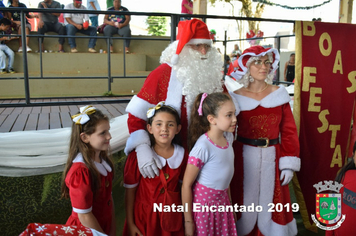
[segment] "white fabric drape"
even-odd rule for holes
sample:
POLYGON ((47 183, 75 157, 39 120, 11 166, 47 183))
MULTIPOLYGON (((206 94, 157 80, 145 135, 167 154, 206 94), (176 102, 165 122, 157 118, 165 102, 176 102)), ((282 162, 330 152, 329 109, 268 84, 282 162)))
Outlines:
MULTIPOLYGON (((68 156, 69 143, 71 128, 62 128, 60 129, 55 129, 35 131, 23 131, 4 133, 0 133, 0 176, 10 176, 14 177, 38 175, 58 172, 62 172, 68 156)), ((110 122, 110 131, 112 138, 110 142, 112 153, 114 153, 124 149, 129 134, 127 124, 128 114, 111 119, 110 122)))

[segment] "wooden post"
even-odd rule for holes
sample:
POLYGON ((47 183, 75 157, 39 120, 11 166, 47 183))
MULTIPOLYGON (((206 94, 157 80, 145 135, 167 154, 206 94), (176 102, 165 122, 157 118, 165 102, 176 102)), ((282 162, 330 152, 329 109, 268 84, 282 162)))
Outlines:
POLYGON ((351 23, 352 19, 352 18, 353 0, 340 0, 339 20, 339 23, 351 23))
POLYGON ((207 0, 193 0, 193 14, 205 14, 206 16, 207 12, 207 0))

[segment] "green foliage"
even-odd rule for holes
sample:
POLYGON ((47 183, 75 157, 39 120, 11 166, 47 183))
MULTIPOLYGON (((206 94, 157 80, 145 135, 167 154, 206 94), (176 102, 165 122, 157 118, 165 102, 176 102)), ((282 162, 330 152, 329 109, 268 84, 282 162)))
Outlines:
MULTIPOLYGON (((24 231, 29 223, 40 223, 65 224, 72 211, 71 203, 69 199, 61 199, 61 192, 62 172, 49 174, 23 177, 8 177, 0 176, 0 235, 10 236, 17 235, 24 231)), ((121 235, 125 219, 125 204, 124 197, 125 189, 123 186, 123 173, 126 159, 125 152, 121 151, 112 155, 115 168, 115 177, 113 181, 113 187, 112 191, 114 200, 117 235, 121 235)))
MULTIPOLYGON (((253 9, 252 2, 256 2, 256 0, 208 0, 209 2, 213 4, 218 1, 219 2, 223 2, 230 3, 234 1, 238 1, 242 3, 241 14, 242 16, 254 18, 261 18, 265 6, 264 3, 262 3, 258 2, 253 9)), ((249 30, 254 30, 252 31, 257 32, 259 29, 259 23, 255 21, 249 20, 251 21, 248 21, 249 30)), ((241 27, 237 21, 238 26, 239 30, 241 27)))
POLYGON ((324 1, 323 3, 307 6, 294 6, 284 5, 276 3, 274 3, 268 0, 253 0, 254 2, 258 2, 264 4, 272 6, 276 6, 291 10, 308 10, 316 8, 324 5, 332 1, 330 0, 324 1))
POLYGON ((112 92, 113 91, 108 91, 103 94, 103 95, 108 97, 115 96, 112 92))
POLYGON ((149 35, 158 36, 163 36, 167 30, 166 27, 166 21, 167 23, 166 17, 162 16, 149 16, 146 21, 146 23, 148 26, 147 30, 149 35))
POLYGON ((44 204, 50 196, 54 193, 54 189, 60 189, 61 187, 61 183, 62 182, 58 181, 58 176, 53 174, 48 174, 50 175, 44 175, 43 184, 43 188, 41 200, 41 204, 44 204), (55 187, 57 188, 54 188, 55 187))
POLYGON ((54 173, 52 174, 22 177, 8 177, 0 176, 0 213, 0 229, 1 235, 19 235, 26 227, 29 223, 39 222, 37 223, 48 223, 65 224, 72 211, 70 200, 60 199, 61 195, 60 191, 61 189, 62 173, 54 173))
MULTIPOLYGON (((219 2, 225 2, 230 3, 231 1, 235 1, 233 0, 208 0, 210 3, 214 5, 215 3, 215 2, 219 1, 217 2, 221 1, 219 2)), ((238 1, 240 0, 235 0, 238 1)))

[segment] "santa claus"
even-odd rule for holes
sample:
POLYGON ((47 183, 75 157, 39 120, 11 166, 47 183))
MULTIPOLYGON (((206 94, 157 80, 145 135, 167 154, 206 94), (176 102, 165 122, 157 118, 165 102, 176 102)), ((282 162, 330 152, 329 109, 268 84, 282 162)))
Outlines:
POLYGON ((126 145, 125 152, 127 154, 133 150, 137 152, 138 163, 140 171, 143 176, 152 178, 160 173, 157 168, 161 168, 161 164, 154 154, 150 146, 150 140, 148 134, 145 130, 147 117, 146 113, 149 108, 154 106, 161 101, 165 101, 165 104, 173 107, 180 113, 182 126, 181 133, 181 137, 183 142, 183 146, 187 147, 187 133, 191 107, 194 100, 198 94, 203 92, 210 93, 222 91, 222 71, 223 62, 219 53, 212 45, 212 41, 209 35, 209 31, 205 23, 197 19, 179 22, 177 40, 170 44, 162 53, 160 60, 161 65, 150 73, 138 94, 134 96, 128 105, 126 111, 129 113, 128 124, 130 135, 126 145))

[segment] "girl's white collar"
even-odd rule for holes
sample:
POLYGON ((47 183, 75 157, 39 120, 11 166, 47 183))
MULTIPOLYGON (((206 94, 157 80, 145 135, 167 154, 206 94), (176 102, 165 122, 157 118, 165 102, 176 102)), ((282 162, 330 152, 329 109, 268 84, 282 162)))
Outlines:
POLYGON ((172 156, 170 158, 166 159, 160 156, 155 152, 153 148, 152 149, 159 159, 161 162, 163 167, 164 166, 168 163, 168 166, 172 169, 176 169, 181 165, 184 155, 184 148, 178 145, 174 144, 174 152, 172 156))
MULTIPOLYGON (((102 160, 102 163, 99 163, 94 161, 94 163, 100 174, 104 176, 107 176, 107 173, 112 171, 112 170, 108 163, 104 160, 102 160)), ((73 163, 79 163, 77 162, 85 163, 83 157, 81 153, 78 153, 78 154, 74 160, 73 159, 73 163)))

